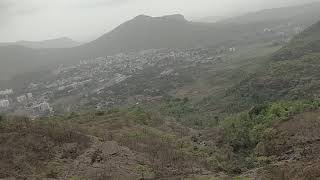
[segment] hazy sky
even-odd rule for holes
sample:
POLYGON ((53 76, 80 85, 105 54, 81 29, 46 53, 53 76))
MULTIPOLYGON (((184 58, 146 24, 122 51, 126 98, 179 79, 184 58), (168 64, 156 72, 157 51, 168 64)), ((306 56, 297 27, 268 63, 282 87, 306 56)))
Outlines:
POLYGON ((66 36, 81 41, 87 41, 95 38, 109 31, 119 24, 140 14, 144 14, 154 16, 158 16, 177 13, 185 15, 188 18, 211 16, 227 16, 261 9, 291 5, 299 3, 305 3, 319 0, 0 0, 0 42, 23 40, 39 40, 55 38, 66 36))

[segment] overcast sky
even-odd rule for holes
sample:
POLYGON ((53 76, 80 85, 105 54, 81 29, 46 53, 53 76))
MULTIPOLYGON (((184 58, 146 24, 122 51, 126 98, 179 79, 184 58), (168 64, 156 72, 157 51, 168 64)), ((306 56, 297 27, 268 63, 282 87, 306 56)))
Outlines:
POLYGON ((277 7, 310 2, 319 0, 0 0, 0 42, 23 40, 40 40, 56 38, 65 36, 80 41, 89 41, 109 31, 118 25, 140 14, 144 14, 154 16, 159 16, 178 13, 186 16, 186 18, 194 18, 210 16, 227 16, 261 9, 277 7))

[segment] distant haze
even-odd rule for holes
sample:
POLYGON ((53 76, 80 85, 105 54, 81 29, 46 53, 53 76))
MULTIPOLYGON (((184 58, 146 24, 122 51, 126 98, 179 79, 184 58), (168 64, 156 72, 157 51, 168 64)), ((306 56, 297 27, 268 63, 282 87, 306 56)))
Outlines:
POLYGON ((34 41, 64 37, 68 37, 80 41, 89 41, 109 31, 118 25, 140 14, 145 14, 153 16, 159 16, 169 14, 183 14, 188 18, 218 16, 230 16, 237 14, 268 8, 272 8, 314 2, 319 2, 320 0, 232 0, 0 0, 0 42, 6 42, 24 40, 34 41))

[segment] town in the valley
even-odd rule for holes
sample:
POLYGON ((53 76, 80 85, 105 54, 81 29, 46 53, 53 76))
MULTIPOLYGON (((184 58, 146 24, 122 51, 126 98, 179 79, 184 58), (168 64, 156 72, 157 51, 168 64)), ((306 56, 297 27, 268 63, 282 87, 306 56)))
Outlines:
MULTIPOLYGON (((109 91, 109 101, 94 103, 95 108, 100 108, 118 103, 117 99, 112 98, 112 92, 108 89, 117 84, 124 82, 144 70, 150 68, 157 68, 162 69, 158 76, 160 78, 172 76, 178 76, 174 68, 168 67, 176 63, 184 63, 190 66, 200 63, 212 63, 223 59, 223 55, 209 55, 207 49, 193 49, 184 51, 167 49, 152 49, 138 52, 127 53, 123 53, 112 56, 102 57, 90 60, 80 60, 79 64, 71 66, 65 66, 61 65, 52 71, 53 81, 34 82, 30 83, 23 90, 7 89, 0 90, 0 107, 2 112, 13 112, 34 117, 45 116, 54 113, 56 109, 62 109, 66 111, 72 111, 72 105, 65 107, 56 107, 57 99, 62 100, 66 97, 80 97, 82 106, 93 102, 95 96, 109 91)), ((232 53, 237 50, 233 47, 229 48, 224 48, 224 52, 232 53)))
MULTIPOLYGON (((235 45, 231 43, 217 47, 205 48, 198 48, 181 50, 175 49, 153 49, 134 52, 121 53, 111 56, 101 57, 93 59, 79 60, 78 65, 67 66, 61 64, 51 71, 51 78, 32 82, 19 89, 10 88, 0 89, 0 112, 11 112, 17 114, 26 115, 33 118, 50 115, 61 112, 71 112, 77 110, 81 107, 90 107, 99 109, 121 104, 122 103, 139 103, 145 101, 150 101, 162 98, 161 90, 156 88, 144 89, 144 94, 135 94, 125 98, 120 97, 125 95, 120 93, 115 86, 121 84, 125 85, 129 82, 140 77, 141 73, 146 73, 149 71, 158 78, 171 78, 173 79, 179 77, 178 69, 192 67, 202 64, 211 64, 223 61, 225 57, 238 51, 239 45, 235 45)), ((269 42, 273 45, 280 43, 288 43, 293 34, 297 34, 303 30, 303 27, 296 27, 292 28, 289 24, 290 30, 285 32, 269 28, 261 29, 261 36, 269 37, 269 42)), ((131 89, 127 85, 123 87, 131 89)))

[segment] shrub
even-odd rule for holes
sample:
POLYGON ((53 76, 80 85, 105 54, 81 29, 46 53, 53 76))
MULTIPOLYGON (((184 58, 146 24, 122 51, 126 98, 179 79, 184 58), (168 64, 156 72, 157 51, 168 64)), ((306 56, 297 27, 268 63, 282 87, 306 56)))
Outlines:
POLYGON ((141 180, 148 179, 152 178, 154 175, 154 173, 153 173, 151 168, 145 165, 139 165, 136 169, 137 173, 141 176, 140 177, 141 180))
POLYGON ((105 115, 105 112, 103 111, 98 111, 94 114, 97 116, 101 116, 105 115))
POLYGON ((5 120, 5 116, 1 114, 0 115, 0 127, 1 129, 2 125, 5 120))
POLYGON ((127 113, 128 118, 130 118, 134 120, 136 122, 143 125, 149 125, 151 122, 151 115, 147 112, 141 107, 137 106, 130 108, 129 109, 127 113))
POLYGON ((2 123, 5 125, 1 128, 0 135, 0 139, 8 139, 4 141, 0 141, 0 162, 7 164, 0 169, 0 176, 6 173, 6 177, 13 177, 17 175, 24 175, 27 177, 36 171, 39 172, 43 172, 42 175, 49 178, 57 178, 59 171, 54 164, 47 166, 50 161, 54 158, 57 151, 61 152, 62 158, 77 158, 84 150, 90 146, 90 138, 82 133, 78 127, 64 122, 62 123, 54 121, 49 119, 45 121, 37 120, 32 121, 26 118, 20 117, 10 117, 10 120, 6 120, 2 123))
POLYGON ((226 118, 221 124, 226 134, 225 138, 229 144, 233 147, 235 151, 244 150, 252 150, 262 139, 264 135, 266 129, 270 128, 275 121, 281 121, 286 120, 292 116, 298 113, 308 110, 316 109, 320 107, 319 101, 283 101, 269 104, 264 106, 259 106, 258 111, 253 111, 254 107, 250 112, 244 112, 234 116, 226 118))
POLYGON ((183 100, 176 98, 178 99, 169 100, 162 106, 161 111, 165 114, 177 118, 177 120, 181 121, 190 115, 191 115, 197 111, 187 103, 190 101, 186 98, 183 99, 183 100))

